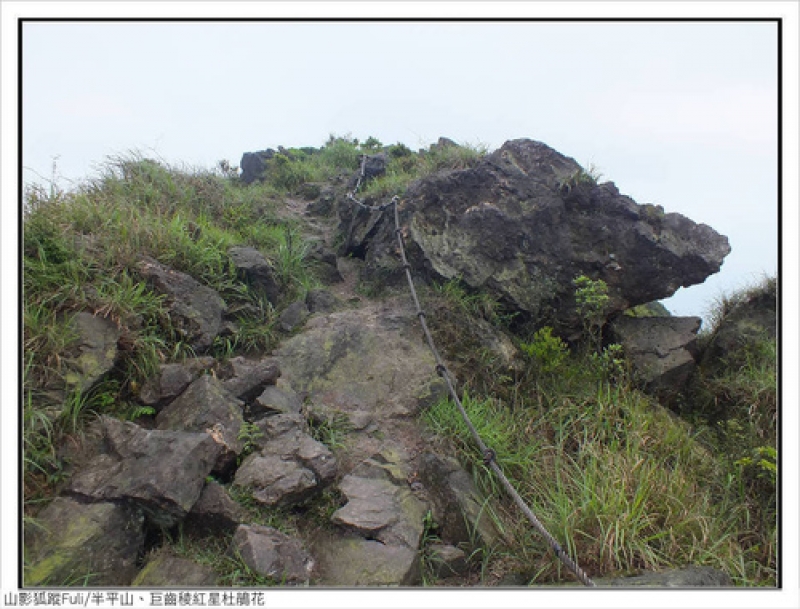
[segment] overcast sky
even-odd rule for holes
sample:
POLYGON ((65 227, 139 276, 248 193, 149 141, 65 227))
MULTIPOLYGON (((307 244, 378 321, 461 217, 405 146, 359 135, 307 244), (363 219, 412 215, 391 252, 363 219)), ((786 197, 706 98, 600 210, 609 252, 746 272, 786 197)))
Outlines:
POLYGON ((639 203, 655 203, 711 226, 730 239, 732 250, 720 273, 664 302, 675 315, 704 315, 715 297, 777 271, 778 192, 777 175, 777 25, 773 22, 516 22, 213 22, 29 22, 23 26, 23 163, 27 182, 50 177, 54 160, 63 186, 93 174, 107 156, 136 150, 176 165, 211 168, 222 158, 238 165, 243 152, 279 146, 321 146, 330 134, 375 137, 388 144, 400 141, 414 148, 428 145, 441 136, 494 149, 509 139, 524 137, 542 141, 586 166, 591 164, 639 203))

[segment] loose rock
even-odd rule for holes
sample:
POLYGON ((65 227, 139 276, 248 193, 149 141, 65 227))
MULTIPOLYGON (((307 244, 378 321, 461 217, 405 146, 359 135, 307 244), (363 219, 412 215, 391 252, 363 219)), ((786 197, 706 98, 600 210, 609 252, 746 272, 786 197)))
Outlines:
POLYGON ((314 561, 310 554, 304 549, 300 541, 290 537, 273 528, 259 525, 240 525, 232 539, 230 551, 237 554, 250 569, 263 576, 269 577, 279 583, 296 584, 309 581, 314 565, 314 561))

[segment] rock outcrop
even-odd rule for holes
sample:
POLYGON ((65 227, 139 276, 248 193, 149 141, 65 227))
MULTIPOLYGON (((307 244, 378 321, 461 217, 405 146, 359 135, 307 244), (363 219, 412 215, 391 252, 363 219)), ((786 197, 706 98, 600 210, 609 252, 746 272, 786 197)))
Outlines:
MULTIPOLYGON (((576 325, 572 280, 580 274, 605 281, 609 287, 609 314, 673 295, 678 288, 698 284, 717 271, 730 250, 727 238, 705 225, 652 205, 640 205, 618 191, 613 182, 598 183, 574 161, 539 142, 522 139, 509 141, 470 169, 440 172, 411 184, 403 197, 400 216, 408 246, 410 261, 416 271, 447 279, 459 278, 473 288, 488 290, 519 311, 538 318, 546 315, 565 325, 576 325)), ((345 205, 340 208, 340 231, 349 244, 349 252, 365 256, 367 277, 401 276, 391 214, 369 214, 345 205)))
POLYGON ((647 391, 656 395, 667 403, 683 389, 695 367, 697 354, 697 334, 701 325, 701 319, 697 317, 646 317, 638 318, 622 316, 612 322, 611 327, 614 340, 623 346, 627 360, 635 370, 637 376, 647 391))

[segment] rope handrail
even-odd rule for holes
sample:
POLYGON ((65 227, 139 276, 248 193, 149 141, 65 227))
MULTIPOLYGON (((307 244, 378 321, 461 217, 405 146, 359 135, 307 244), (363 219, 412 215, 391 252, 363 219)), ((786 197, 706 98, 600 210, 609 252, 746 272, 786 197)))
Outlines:
POLYGON ((425 314, 421 307, 411 272, 411 268, 406 255, 402 228, 400 224, 398 206, 399 197, 395 196, 387 203, 380 206, 369 206, 358 200, 355 195, 365 174, 365 155, 362 159, 360 175, 353 190, 348 193, 348 199, 371 211, 381 211, 393 205, 395 232, 400 252, 402 267, 405 273, 418 318, 428 346, 434 357, 436 373, 444 379, 451 397, 478 448, 483 456, 483 461, 496 475, 507 493, 533 526, 543 537, 559 559, 576 578, 587 587, 596 587, 595 583, 567 553, 559 543, 547 530, 523 499, 505 475, 496 460, 496 453, 486 445, 470 419, 456 391, 452 377, 437 349, 427 323, 425 314))

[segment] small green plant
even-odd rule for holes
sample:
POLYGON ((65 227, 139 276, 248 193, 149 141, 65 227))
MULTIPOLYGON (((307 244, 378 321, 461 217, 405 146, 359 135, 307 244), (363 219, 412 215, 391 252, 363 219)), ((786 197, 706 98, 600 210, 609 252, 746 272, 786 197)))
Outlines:
POLYGON ((554 371, 561 367, 568 356, 568 348, 565 342, 558 337, 552 334, 553 328, 546 326, 536 331, 531 343, 521 343, 520 348, 525 355, 533 361, 541 372, 549 373, 554 371))
POLYGON ((256 423, 244 421, 236 438, 242 443, 242 449, 239 458, 240 462, 249 455, 255 451, 258 446, 258 440, 263 437, 263 433, 256 423))
POLYGON ((602 337, 601 333, 609 304, 608 285, 601 279, 593 280, 584 274, 574 279, 576 307, 584 328, 585 333, 597 351, 601 351, 602 337))

